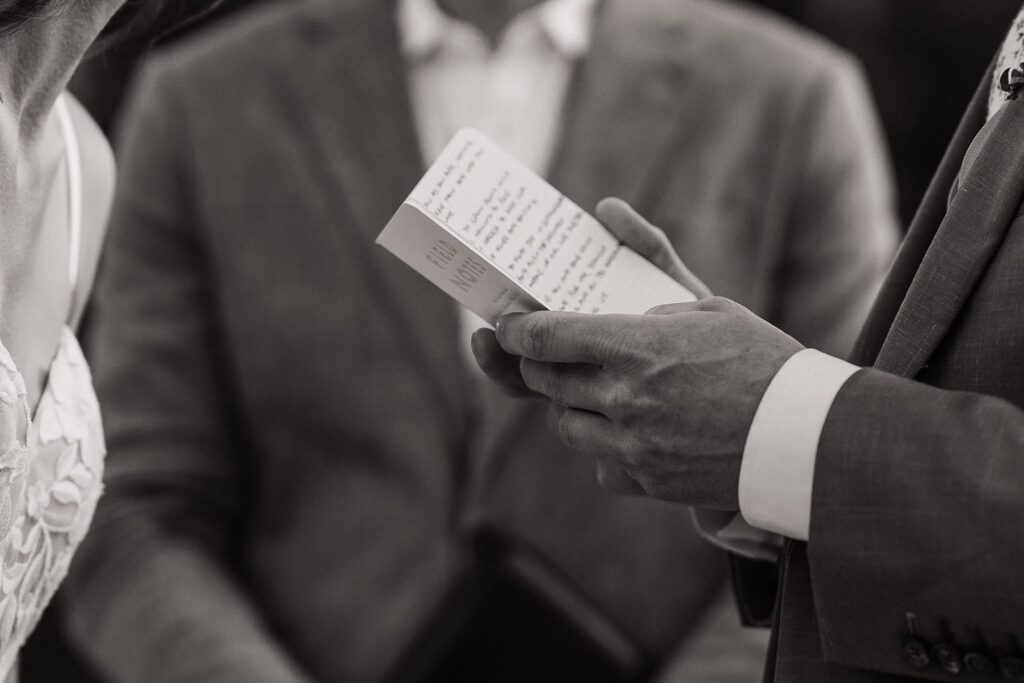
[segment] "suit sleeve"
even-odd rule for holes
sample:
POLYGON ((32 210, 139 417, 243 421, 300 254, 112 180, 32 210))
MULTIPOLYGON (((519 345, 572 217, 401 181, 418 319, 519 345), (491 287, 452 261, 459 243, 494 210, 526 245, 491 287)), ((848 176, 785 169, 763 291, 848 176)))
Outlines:
MULTIPOLYGON (((783 152, 793 176, 787 184, 796 188, 790 202, 792 207, 777 269, 778 294, 768 318, 809 347, 842 358, 849 353, 888 268, 898 239, 891 173, 875 111, 860 69, 849 58, 823 53, 820 67, 792 99, 796 110, 784 132, 787 140, 783 152)), ((778 575, 772 562, 752 561, 738 554, 731 556, 733 579, 743 621, 753 625, 770 625, 778 575)), ((775 546, 768 544, 765 555, 775 552, 775 546)))
POLYGON ((179 111, 170 85, 151 68, 145 71, 122 126, 121 175, 94 307, 89 348, 106 425, 108 445, 106 488, 91 531, 74 563, 68 585, 67 630, 84 654, 112 681, 298 681, 307 679, 274 637, 228 561, 241 532, 246 496, 244 446, 235 435, 229 364, 215 320, 215 304, 198 224, 190 213, 187 118, 179 111))
MULTIPOLYGON (((1024 412, 1009 402, 988 396, 943 390, 874 370, 861 370, 838 393, 822 433, 816 464, 808 551, 813 595, 826 659, 851 666, 906 675, 910 672, 900 645, 908 635, 907 614, 914 615, 914 633, 927 643, 952 642, 963 652, 981 649, 996 657, 1020 656, 1019 648, 1024 639, 1024 433, 1024 412)), ((942 671, 935 665, 918 675, 942 671)))
POLYGON ((785 130, 787 149, 784 153, 794 176, 788 184, 795 188, 777 273, 778 287, 773 322, 806 345, 842 359, 849 353, 893 256, 898 234, 890 169, 874 108, 859 69, 845 57, 823 55, 823 67, 802 87, 792 125, 785 130))

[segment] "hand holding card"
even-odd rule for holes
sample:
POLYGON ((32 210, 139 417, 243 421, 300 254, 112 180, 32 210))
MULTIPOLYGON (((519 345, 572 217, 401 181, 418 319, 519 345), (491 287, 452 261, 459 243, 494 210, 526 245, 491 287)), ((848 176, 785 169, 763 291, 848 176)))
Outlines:
POLYGON ((456 134, 376 240, 441 289, 492 325, 503 314, 521 311, 547 310, 592 313, 642 313, 656 305, 695 300, 694 294, 635 251, 620 243, 602 224, 474 129, 462 129, 456 134))

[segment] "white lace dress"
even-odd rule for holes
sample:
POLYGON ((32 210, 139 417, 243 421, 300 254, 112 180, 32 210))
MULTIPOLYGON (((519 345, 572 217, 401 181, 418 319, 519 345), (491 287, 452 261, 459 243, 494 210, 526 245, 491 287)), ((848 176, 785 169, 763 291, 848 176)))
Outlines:
MULTIPOLYGON (((99 409, 88 368, 73 332, 65 326, 34 416, 29 405, 25 383, 7 349, 0 342, 0 681, 12 680, 19 651, 66 574, 72 556, 90 524, 100 494, 105 450, 99 409)), ((77 146, 64 99, 58 101, 57 112, 63 127, 67 149, 71 239, 71 283, 77 282, 80 223, 80 178, 77 146)))

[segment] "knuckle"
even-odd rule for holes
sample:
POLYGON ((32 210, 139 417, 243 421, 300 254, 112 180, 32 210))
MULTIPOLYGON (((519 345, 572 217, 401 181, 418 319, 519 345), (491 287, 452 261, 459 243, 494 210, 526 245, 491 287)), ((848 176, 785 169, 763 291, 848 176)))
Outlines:
POLYGON ((546 396, 560 406, 565 405, 567 400, 567 382, 563 366, 540 363, 527 359, 523 359, 520 364, 524 383, 531 389, 546 396))
POLYGON ((601 340, 602 357, 621 360, 632 358, 637 347, 637 337, 643 333, 635 323, 630 325, 618 327, 605 334, 601 340))
POLYGON ((633 393, 625 383, 619 382, 610 387, 607 391, 605 400, 609 411, 617 420, 627 425, 631 422, 634 415, 635 403, 633 393))
POLYGON ((642 381, 650 369, 658 364, 660 355, 671 335, 671 331, 666 328, 666 321, 663 315, 660 319, 648 321, 650 324, 635 327, 624 334, 621 344, 626 351, 622 355, 623 361, 622 365, 629 368, 628 374, 624 375, 622 381, 631 384, 642 381))
POLYGON ((596 341, 595 346, 598 350, 599 355, 604 358, 617 358, 621 349, 621 344, 616 335, 607 333, 600 336, 596 341))
POLYGON ((556 427, 558 436, 567 447, 573 450, 577 450, 579 442, 577 430, 568 410, 564 410, 558 417, 556 427))
POLYGON ((642 437, 634 435, 627 446, 622 449, 621 455, 621 459, 624 465, 629 467, 634 474, 642 476, 645 471, 648 463, 647 452, 647 445, 642 437))
POLYGON ((638 472, 642 470, 643 463, 635 449, 629 448, 623 448, 619 455, 620 460, 624 467, 628 467, 632 472, 638 472))
POLYGON ((523 327, 521 341, 526 353, 532 357, 543 358, 549 354, 553 341, 553 334, 552 329, 540 316, 528 316, 523 327))
POLYGON ((560 404, 564 405, 566 402, 566 380, 563 366, 556 365, 548 368, 546 374, 545 391, 551 399, 560 404))

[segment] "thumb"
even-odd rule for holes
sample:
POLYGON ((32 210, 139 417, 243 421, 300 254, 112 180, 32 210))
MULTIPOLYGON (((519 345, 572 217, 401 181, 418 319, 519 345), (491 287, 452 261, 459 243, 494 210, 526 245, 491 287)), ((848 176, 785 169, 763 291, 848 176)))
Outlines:
POLYGON ((710 289, 688 269, 676 253, 664 231, 652 225, 624 201, 617 198, 605 198, 596 207, 596 216, 615 237, 638 253, 692 292, 699 300, 712 295, 710 289))

